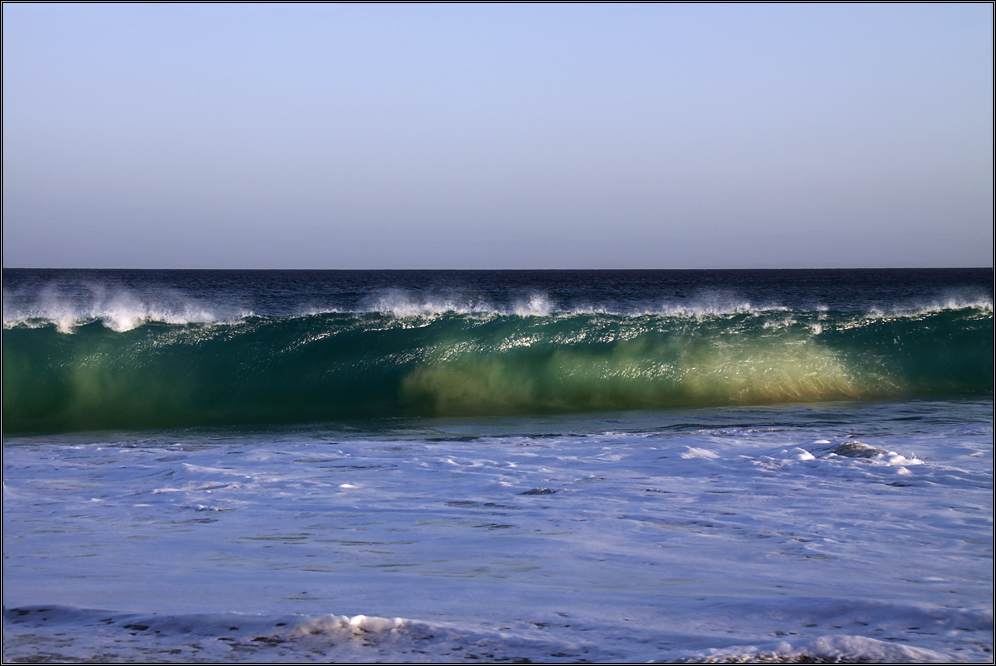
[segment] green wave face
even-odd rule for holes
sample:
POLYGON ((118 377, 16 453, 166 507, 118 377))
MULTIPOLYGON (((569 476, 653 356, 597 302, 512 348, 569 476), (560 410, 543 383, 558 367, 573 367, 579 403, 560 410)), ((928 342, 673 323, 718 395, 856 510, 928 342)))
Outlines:
POLYGON ((3 335, 3 425, 6 432, 282 423, 379 416, 516 414, 920 397, 993 395, 993 318, 991 308, 966 308, 876 316, 861 313, 770 311, 707 315, 643 315, 581 314, 540 316, 451 314, 405 317, 382 314, 323 314, 281 319, 250 318, 235 323, 204 325, 147 324, 118 333, 95 321, 67 332, 52 325, 9 327, 3 335))

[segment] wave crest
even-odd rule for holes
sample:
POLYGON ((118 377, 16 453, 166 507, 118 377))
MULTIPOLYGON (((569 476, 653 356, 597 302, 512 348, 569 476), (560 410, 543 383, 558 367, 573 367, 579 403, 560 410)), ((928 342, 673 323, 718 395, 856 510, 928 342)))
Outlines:
POLYGON ((113 288, 97 283, 88 283, 70 288, 57 284, 47 285, 31 298, 3 289, 3 323, 5 330, 19 325, 30 327, 53 325, 62 333, 70 333, 83 325, 98 321, 113 331, 126 332, 148 323, 155 322, 177 325, 225 323, 252 316, 251 310, 237 307, 219 307, 191 297, 177 290, 167 289, 145 294, 119 287, 113 288))

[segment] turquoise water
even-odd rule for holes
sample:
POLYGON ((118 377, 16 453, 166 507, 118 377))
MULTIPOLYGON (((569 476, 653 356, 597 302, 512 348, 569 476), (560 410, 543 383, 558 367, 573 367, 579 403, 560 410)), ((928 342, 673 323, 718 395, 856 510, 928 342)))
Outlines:
POLYGON ((216 273, 98 273, 6 274, 3 394, 4 430, 10 432, 309 422, 361 417, 514 415, 848 400, 916 399, 992 395, 993 322, 990 272, 950 272, 884 273, 897 283, 885 289, 882 272, 838 271, 853 283, 841 289, 826 272, 762 272, 763 282, 736 284, 737 272, 715 276, 663 272, 579 273, 583 298, 567 290, 562 273, 478 275, 479 291, 467 287, 460 273, 394 274, 395 286, 381 285, 391 274, 261 274, 216 273))

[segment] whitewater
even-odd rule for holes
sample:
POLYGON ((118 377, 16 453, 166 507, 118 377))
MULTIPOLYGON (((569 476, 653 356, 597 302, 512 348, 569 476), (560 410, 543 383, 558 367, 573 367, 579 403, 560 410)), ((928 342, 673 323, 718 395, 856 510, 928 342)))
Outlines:
POLYGON ((880 271, 683 271, 463 272, 41 271, 4 269, 3 305, 4 507, 4 661, 337 661, 728 662, 811 659, 886 662, 992 662, 993 330, 991 269, 880 271))

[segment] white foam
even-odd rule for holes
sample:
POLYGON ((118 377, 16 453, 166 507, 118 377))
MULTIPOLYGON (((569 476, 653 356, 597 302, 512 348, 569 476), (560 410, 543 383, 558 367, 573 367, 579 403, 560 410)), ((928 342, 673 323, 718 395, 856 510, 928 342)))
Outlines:
POLYGON ((654 314, 700 318, 718 316, 744 314, 758 314, 766 312, 786 311, 790 309, 780 303, 769 301, 761 303, 754 303, 732 292, 716 291, 701 291, 685 301, 666 301, 644 311, 645 314, 654 314))
MULTIPOLYGON (((95 283, 68 285, 51 283, 30 294, 3 289, 3 327, 55 325, 61 332, 69 332, 86 323, 99 321, 112 330, 123 332, 151 322, 175 324, 206 324, 231 322, 255 315, 251 308, 210 303, 175 290, 166 289, 141 293, 124 287, 95 283)), ((386 313, 399 318, 434 317, 447 314, 481 315, 560 316, 601 314, 631 317, 659 316, 704 319, 737 315, 769 315, 793 310, 778 302, 755 303, 729 292, 703 292, 687 299, 649 303, 575 304, 569 308, 559 304, 546 293, 537 292, 522 296, 508 305, 497 305, 476 294, 453 291, 423 293, 401 289, 389 289, 366 299, 358 309, 358 313, 386 313)), ((992 316, 992 299, 985 295, 958 293, 888 309, 874 308, 836 325, 845 328, 862 325, 870 319, 921 317, 947 310, 976 309, 981 316, 992 316)), ((802 322, 818 335, 826 329, 825 321, 808 322, 792 316, 766 319, 764 327, 779 328, 802 322)), ((293 316, 342 313, 342 308, 300 305, 293 316)), ((827 306, 817 305, 814 309, 826 318, 827 306)))
POLYGON ((405 290, 388 290, 380 295, 368 301, 364 311, 371 312, 389 313, 396 317, 432 316, 450 313, 463 314, 488 314, 495 313, 496 309, 484 301, 471 296, 454 295, 438 295, 432 294, 420 297, 405 290))
POLYGON ((976 294, 954 293, 943 295, 937 298, 913 305, 907 312, 931 313, 947 310, 976 309, 982 313, 992 315, 993 311, 993 299, 986 295, 976 294))
POLYGON ((990 404, 969 424, 949 416, 966 407, 960 403, 937 407, 940 418, 910 422, 882 419, 915 408, 835 405, 805 427, 784 426, 798 410, 706 412, 741 422, 767 419, 778 427, 671 428, 657 425, 687 418, 653 412, 637 425, 562 418, 400 421, 389 430, 269 430, 257 433, 179 432, 99 440, 87 435, 5 438, 5 607, 9 610, 44 603, 107 609, 49 628, 50 620, 7 626, 7 656, 26 662, 60 640, 62 661, 86 661, 114 649, 119 661, 144 661, 151 653, 182 661, 406 661, 499 660, 625 662, 771 654, 881 659, 979 660, 991 642, 992 429, 990 404), (870 457, 834 455, 859 425, 870 457), (540 433, 464 438, 482 432, 540 433))
POLYGON ((949 663, 952 659, 951 654, 927 649, 902 645, 863 636, 822 636, 814 640, 802 641, 781 641, 763 646, 735 646, 727 648, 710 650, 702 655, 696 655, 691 659, 698 663, 776 663, 815 658, 828 663, 949 663))
POLYGON ((432 317, 447 314, 475 314, 479 315, 512 314, 525 317, 530 316, 547 316, 556 311, 555 305, 546 294, 536 293, 516 301, 509 307, 497 306, 477 296, 465 294, 416 294, 403 290, 388 290, 375 298, 369 299, 362 310, 368 312, 387 313, 399 318, 414 317, 432 317))
POLYGON ((42 288, 33 299, 25 300, 3 289, 3 326, 8 328, 18 325, 36 326, 55 325, 60 332, 71 333, 78 327, 99 320, 108 328, 117 332, 125 332, 151 322, 174 324, 208 324, 235 321, 252 315, 251 310, 235 307, 217 307, 188 296, 176 290, 161 290, 154 293, 143 294, 121 287, 109 288, 102 284, 90 283, 83 286, 83 290, 71 293, 59 284, 49 284, 42 288))
POLYGON ((545 316, 550 314, 554 309, 554 305, 546 294, 532 294, 528 299, 517 303, 513 310, 515 314, 522 316, 545 316))
POLYGON ((693 459, 698 458, 715 459, 719 457, 718 454, 706 449, 693 447, 687 447, 686 451, 685 451, 680 454, 682 459, 693 459))
POLYGON ((898 466, 923 465, 922 461, 918 459, 915 453, 911 453, 908 458, 893 451, 878 454, 871 459, 891 466, 898 466))
POLYGON ((931 299, 924 299, 911 302, 906 305, 899 305, 888 308, 870 308, 866 314, 866 318, 875 319, 904 318, 917 318, 947 311, 970 310, 975 310, 979 316, 988 317, 993 316, 993 299, 987 295, 958 293, 944 295, 931 299))

